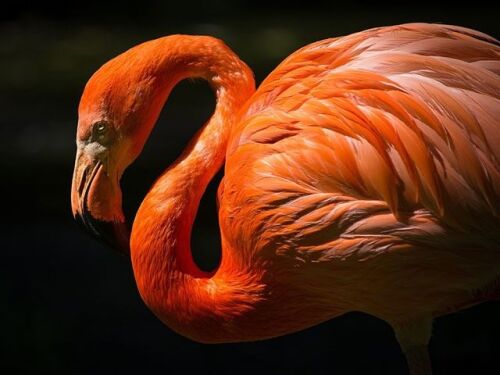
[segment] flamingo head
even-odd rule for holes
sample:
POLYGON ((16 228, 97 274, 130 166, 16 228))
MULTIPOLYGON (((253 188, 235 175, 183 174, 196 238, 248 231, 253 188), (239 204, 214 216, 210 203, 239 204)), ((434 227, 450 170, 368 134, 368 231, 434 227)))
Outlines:
POLYGON ((71 199, 73 215, 93 236, 125 254, 129 254, 129 232, 122 208, 122 195, 120 185, 120 179, 124 171, 140 153, 161 109, 165 95, 156 92, 160 82, 151 74, 151 69, 145 68, 137 57, 139 54, 132 49, 103 65, 91 78, 85 88, 80 102, 77 134, 76 138, 77 150, 72 185, 71 199))

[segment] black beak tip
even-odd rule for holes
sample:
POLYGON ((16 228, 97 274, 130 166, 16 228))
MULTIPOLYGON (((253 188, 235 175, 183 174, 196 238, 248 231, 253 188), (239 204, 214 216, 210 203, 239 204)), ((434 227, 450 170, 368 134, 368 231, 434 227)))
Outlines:
POLYGON ((78 225, 81 227, 92 236, 109 247, 117 251, 121 254, 126 256, 130 256, 130 247, 129 242, 130 236, 130 232, 125 222, 113 222, 101 221, 94 218, 88 213, 74 215, 78 225))

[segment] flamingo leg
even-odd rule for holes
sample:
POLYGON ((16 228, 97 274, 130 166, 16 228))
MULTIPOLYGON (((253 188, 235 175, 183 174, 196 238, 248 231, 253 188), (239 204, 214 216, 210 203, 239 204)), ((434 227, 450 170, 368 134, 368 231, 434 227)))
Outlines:
POLYGON ((393 326, 397 339, 406 358, 410 375, 432 375, 432 368, 428 348, 428 344, 430 340, 432 328, 432 318, 424 318, 401 324, 394 324, 393 326))
POLYGON ((419 346, 414 346, 403 349, 407 362, 409 370, 410 375, 432 375, 432 368, 427 345, 421 345, 419 346))

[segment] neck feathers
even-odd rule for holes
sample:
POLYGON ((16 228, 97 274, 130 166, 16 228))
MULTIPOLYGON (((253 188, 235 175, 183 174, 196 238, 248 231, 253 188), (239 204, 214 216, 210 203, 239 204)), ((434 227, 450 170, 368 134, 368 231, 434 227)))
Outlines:
MULTIPOLYGON (((143 49, 135 52, 145 56, 142 62, 154 85, 147 116, 155 121, 170 91, 176 83, 185 78, 204 78, 209 82, 217 97, 216 109, 212 117, 193 138, 183 153, 159 178, 146 196, 137 213, 132 232, 131 245, 131 256, 135 275, 140 293, 147 305, 166 323, 175 330, 201 341, 212 341, 223 334, 227 340, 231 330, 222 328, 222 324, 252 308, 258 299, 262 288, 257 281, 257 275, 246 271, 238 266, 227 247, 223 245, 221 266, 211 274, 201 271, 193 261, 190 246, 191 230, 200 200, 209 182, 222 165, 231 127, 236 120, 238 111, 255 90, 251 71, 231 50, 220 41, 209 37, 171 36, 138 46, 143 49)), ((151 129, 146 129, 148 135, 151 129)))

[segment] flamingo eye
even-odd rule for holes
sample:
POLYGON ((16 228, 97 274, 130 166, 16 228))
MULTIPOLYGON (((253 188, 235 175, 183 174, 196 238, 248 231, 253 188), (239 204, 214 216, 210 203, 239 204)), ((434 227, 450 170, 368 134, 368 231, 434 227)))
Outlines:
POLYGON ((94 127, 94 133, 98 135, 102 135, 103 134, 107 131, 108 127, 107 123, 103 121, 99 121, 95 123, 93 129, 94 127))
POLYGON ((105 121, 100 120, 93 124, 92 131, 92 139, 93 141, 97 141, 102 144, 107 143, 111 140, 110 127, 110 125, 105 121))

